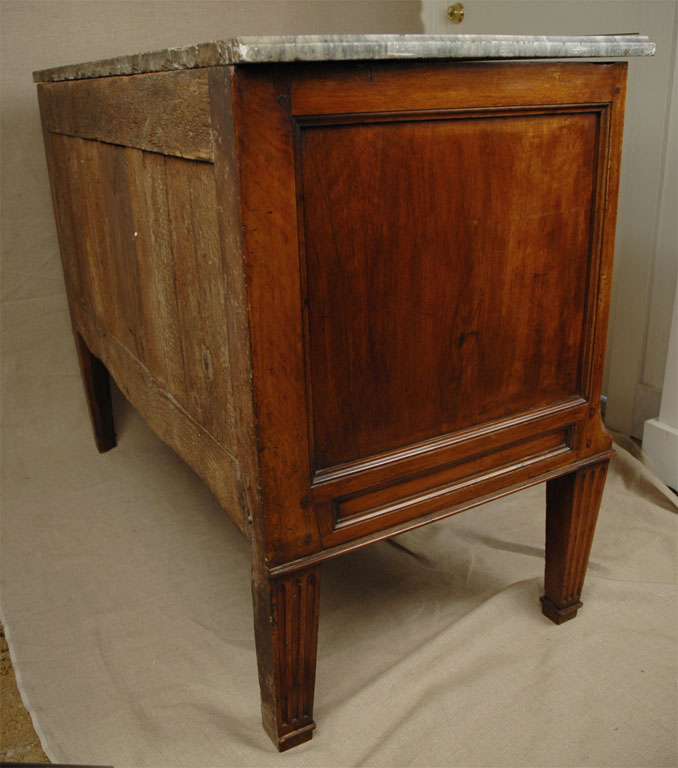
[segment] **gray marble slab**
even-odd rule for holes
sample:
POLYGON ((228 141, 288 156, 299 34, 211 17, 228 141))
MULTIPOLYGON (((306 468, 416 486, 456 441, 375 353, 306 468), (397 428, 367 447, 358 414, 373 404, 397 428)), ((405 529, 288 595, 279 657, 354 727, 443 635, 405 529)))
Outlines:
POLYGON ((636 35, 563 36, 462 35, 350 35, 248 36, 101 60, 33 72, 35 82, 55 81, 132 74, 233 64, 244 64, 327 61, 406 59, 526 59, 593 57, 611 58, 654 55, 656 45, 645 36, 636 35))

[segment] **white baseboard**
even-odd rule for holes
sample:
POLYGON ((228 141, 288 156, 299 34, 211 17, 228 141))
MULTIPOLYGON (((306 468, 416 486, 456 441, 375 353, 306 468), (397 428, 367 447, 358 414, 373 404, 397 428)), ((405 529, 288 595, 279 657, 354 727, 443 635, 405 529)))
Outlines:
POLYGON ((641 439, 643 435, 645 423, 649 420, 659 416, 662 396, 662 389, 642 382, 640 382, 636 388, 631 432, 631 436, 641 439))
POLYGON ((678 490, 678 429, 671 426, 657 419, 651 419, 645 422, 642 441, 642 450, 651 462, 655 471, 662 480, 674 490, 678 490))

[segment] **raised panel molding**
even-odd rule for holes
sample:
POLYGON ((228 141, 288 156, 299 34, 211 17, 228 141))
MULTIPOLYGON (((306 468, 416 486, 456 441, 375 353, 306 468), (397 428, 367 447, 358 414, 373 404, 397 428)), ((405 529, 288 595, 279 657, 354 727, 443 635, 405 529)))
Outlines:
POLYGON ((597 281, 595 257, 592 275, 583 267, 599 246, 600 233, 592 229, 592 212, 604 180, 606 132, 600 130, 601 107, 583 107, 564 113, 561 106, 552 112, 495 111, 486 117, 438 114, 412 123, 383 116, 381 122, 361 122, 358 114, 350 124, 302 124, 297 144, 301 167, 306 323, 306 367, 315 473, 519 412, 535 399, 554 402, 570 396, 588 395, 591 358, 585 328, 598 300, 588 285, 597 281), (482 181, 498 173, 513 177, 514 183, 502 192, 482 181), (566 172, 555 186, 545 169, 556 155, 566 172), (505 229, 486 227, 502 210, 505 229), (438 220, 424 214, 435 205, 442 213, 438 220), (415 186, 420 173, 429 179, 425 188, 415 186), (559 221, 557 244, 549 222, 559 221), (361 200, 360 210, 351 206, 352 199, 361 200), (560 216, 568 210, 566 229, 560 216))

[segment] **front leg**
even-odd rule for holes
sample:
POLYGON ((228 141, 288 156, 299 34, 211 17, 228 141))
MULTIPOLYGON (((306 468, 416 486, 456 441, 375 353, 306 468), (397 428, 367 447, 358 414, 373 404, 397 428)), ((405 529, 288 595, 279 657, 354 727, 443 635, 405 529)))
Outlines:
POLYGON ((541 599, 543 614, 558 624, 575 617, 578 610, 582 605, 580 598, 585 576, 603 490, 609 461, 605 460, 547 482, 546 503, 546 539, 545 594, 541 599))
POLYGON ((312 717, 317 647, 320 579, 320 567, 316 567, 274 578, 265 573, 255 575, 253 582, 253 594, 255 613, 255 633, 261 695, 263 726, 280 752, 311 739, 315 724, 312 717))

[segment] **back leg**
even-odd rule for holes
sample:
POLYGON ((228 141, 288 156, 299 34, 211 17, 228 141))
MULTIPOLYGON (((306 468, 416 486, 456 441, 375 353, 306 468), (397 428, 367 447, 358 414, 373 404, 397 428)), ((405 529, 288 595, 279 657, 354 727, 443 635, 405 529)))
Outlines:
POLYGON ((82 379, 90 415, 96 445, 99 452, 103 453, 116 446, 116 438, 113 415, 109 376, 108 371, 100 359, 91 353, 81 335, 76 332, 75 336, 76 348, 80 365, 82 379))

